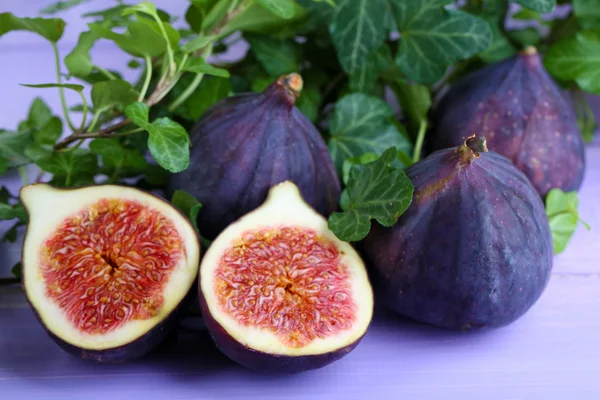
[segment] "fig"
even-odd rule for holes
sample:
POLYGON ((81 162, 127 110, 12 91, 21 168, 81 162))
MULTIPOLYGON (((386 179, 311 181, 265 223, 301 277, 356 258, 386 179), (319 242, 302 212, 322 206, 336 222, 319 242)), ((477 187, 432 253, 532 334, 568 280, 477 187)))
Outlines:
POLYGON ((326 220, 303 201, 297 186, 289 180, 273 187, 262 205, 230 225, 219 235, 206 252, 200 267, 199 288, 202 312, 208 329, 219 349, 231 359, 250 369, 266 372, 295 373, 322 367, 348 354, 359 342, 368 328, 373 312, 373 294, 362 259, 349 244, 341 241, 328 229, 326 220))
POLYGON ((381 296, 381 302, 398 313, 416 320, 440 327, 460 330, 499 327, 512 323, 524 314, 537 300, 545 289, 551 273, 553 250, 550 229, 542 201, 527 177, 505 157, 487 150, 485 138, 473 136, 457 147, 438 151, 405 170, 415 187, 413 202, 394 226, 387 228, 375 224, 364 242, 364 252, 373 269, 372 277, 377 294, 381 296))
POLYGON ((261 93, 238 95, 222 100, 205 113, 191 131, 191 166, 186 170, 173 176, 166 190, 171 193, 177 189, 184 190, 193 195, 203 204, 198 216, 198 227, 206 238, 213 239, 232 222, 259 206, 265 199, 270 188, 280 182, 291 180, 298 186, 306 202, 326 217, 337 209, 341 189, 339 179, 325 143, 316 128, 294 105, 303 85, 301 76, 295 73, 281 77, 261 93))
POLYGON ((434 127, 432 149, 437 150, 461 144, 464 137, 474 134, 485 136, 490 149, 507 157, 528 177, 543 198, 551 188, 559 188, 566 192, 580 189, 585 168, 584 149, 573 106, 550 77, 544 68, 539 55, 534 47, 529 47, 521 53, 507 60, 490 65, 463 78, 449 89, 440 102, 433 115, 434 127))
POLYGON ((66 351, 82 358, 107 363, 124 362, 146 354, 162 342, 174 326, 189 292, 194 285, 198 273, 200 252, 199 240, 190 222, 166 201, 138 189, 113 185, 103 185, 74 189, 58 189, 45 184, 35 184, 22 188, 20 196, 30 220, 24 242, 22 255, 23 285, 27 298, 38 319, 53 339, 66 351))

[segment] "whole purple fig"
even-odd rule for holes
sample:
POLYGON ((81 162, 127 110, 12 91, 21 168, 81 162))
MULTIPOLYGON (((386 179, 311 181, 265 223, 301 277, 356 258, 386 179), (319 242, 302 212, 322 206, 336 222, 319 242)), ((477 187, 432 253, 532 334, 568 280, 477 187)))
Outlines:
POLYGON ((440 102, 434 113, 433 149, 437 150, 461 144, 464 138, 473 134, 486 136, 490 149, 507 157, 529 178, 543 198, 551 188, 559 188, 565 191, 577 190, 581 185, 585 168, 584 149, 573 106, 546 72, 535 48, 529 47, 517 56, 489 66, 468 75, 452 86, 440 102))
POLYGON ((365 253, 373 269, 374 285, 380 300, 398 313, 423 322, 442 327, 463 330, 507 325, 522 316, 538 299, 546 287, 552 268, 553 247, 549 225, 541 198, 525 175, 506 158, 496 153, 487 151, 484 138, 472 136, 456 148, 438 151, 405 170, 415 187, 413 203, 393 227, 387 228, 375 224, 364 242, 365 253))
POLYGON ((212 239, 231 223, 254 209, 264 202, 270 188, 280 182, 291 180, 297 185, 307 203, 326 217, 337 208, 341 189, 339 179, 325 143, 316 127, 293 105, 303 86, 302 78, 294 73, 280 77, 260 94, 241 94, 226 99, 218 103, 205 113, 191 131, 191 166, 186 170, 173 176, 168 185, 168 190, 182 189, 195 196, 203 204, 198 217, 199 228, 204 236, 212 239))

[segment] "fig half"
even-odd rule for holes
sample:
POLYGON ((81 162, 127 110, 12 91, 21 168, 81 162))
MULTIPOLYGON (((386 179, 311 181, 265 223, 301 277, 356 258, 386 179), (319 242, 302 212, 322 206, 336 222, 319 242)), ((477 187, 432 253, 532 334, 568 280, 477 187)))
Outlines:
POLYGON ((583 179, 585 166, 584 148, 573 106, 545 70, 540 56, 534 47, 529 47, 521 53, 507 60, 490 65, 466 76, 451 87, 441 100, 434 113, 433 149, 437 150, 460 145, 465 137, 475 134, 485 136, 490 149, 507 157, 529 178, 540 195, 544 197, 551 188, 559 188, 565 191, 579 190, 583 179))
POLYGON ((200 253, 198 238, 190 222, 172 206, 158 197, 133 188, 109 185, 93 186, 76 189, 57 189, 45 184, 36 184, 22 188, 20 197, 29 215, 29 223, 22 254, 23 284, 26 295, 39 320, 51 336, 64 350, 75 355, 100 362, 123 362, 146 354, 165 339, 177 317, 178 306, 184 302, 197 277, 200 253))
POLYGON ((294 105, 303 87, 301 75, 293 73, 279 78, 261 93, 241 94, 222 100, 205 113, 190 133, 191 143, 191 167, 171 177, 168 187, 169 192, 180 189, 194 195, 203 205, 198 215, 198 225, 204 237, 212 240, 231 223, 263 203, 270 188, 280 182, 291 180, 298 186, 306 202, 321 214, 327 216, 337 209, 341 189, 340 182, 326 144, 317 129, 294 105))
POLYGON ((511 323, 523 315, 541 296, 549 280, 552 267, 553 251, 550 229, 541 198, 525 175, 506 158, 486 149, 485 138, 472 136, 458 147, 438 151, 407 169, 406 173, 413 183, 415 189, 413 202, 393 227, 388 228, 375 224, 364 242, 364 249, 373 271, 373 279, 380 298, 388 307, 403 315, 436 326, 460 330, 500 327, 511 323))
POLYGON ((322 367, 346 355, 357 345, 367 329, 373 314, 373 294, 363 262, 356 252, 348 243, 340 241, 327 227, 327 221, 304 202, 298 189, 292 182, 288 181, 272 187, 264 204, 229 226, 212 244, 206 253, 200 268, 201 307, 208 328, 218 347, 229 357, 240 364, 255 370, 272 372, 293 373, 322 367))

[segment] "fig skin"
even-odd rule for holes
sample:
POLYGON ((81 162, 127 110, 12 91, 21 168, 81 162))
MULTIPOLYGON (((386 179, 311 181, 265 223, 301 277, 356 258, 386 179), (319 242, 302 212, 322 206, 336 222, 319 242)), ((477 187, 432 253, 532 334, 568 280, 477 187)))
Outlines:
MULTIPOLYGON (((196 286, 192 285, 177 306, 161 321, 144 334, 123 345, 102 350, 90 349, 72 344, 60 338, 47 327, 39 311, 35 306, 26 285, 27 268, 22 268, 21 275, 21 286, 26 296, 27 301, 31 308, 36 318, 49 336, 63 351, 82 359, 105 364, 121 364, 144 356, 150 353, 167 340, 175 330, 178 324, 186 315, 190 307, 197 296, 196 286)), ((150 192, 139 189, 134 189, 144 195, 166 204, 177 214, 188 223, 200 250, 200 239, 188 218, 178 209, 172 205, 166 200, 150 192)), ((81 190, 91 187, 99 187, 96 185, 79 187, 74 189, 68 189, 52 187, 52 189, 65 192, 81 190)), ((125 190, 133 189, 127 186, 111 184, 105 186, 121 188, 125 190)), ((31 215, 26 202, 21 201, 27 213, 31 215)), ((25 260, 25 246, 22 247, 21 260, 25 260)), ((29 223, 26 229, 25 238, 31 233, 29 223)), ((49 186, 42 183, 36 183, 26 187, 37 186, 49 186)), ((197 271, 193 281, 197 281, 198 275, 197 271)))
POLYGON ((341 190, 339 179, 325 143, 316 128, 293 104, 302 87, 301 77, 295 73, 281 77, 260 94, 241 94, 222 100, 206 112, 191 131, 191 166, 186 170, 173 176, 167 186, 167 192, 172 193, 178 188, 194 195, 203 205, 198 217, 199 229, 206 238, 213 239, 231 223, 263 203, 271 186, 290 179, 297 185, 306 201, 322 215, 327 216, 337 209, 341 190))
POLYGON ((371 266, 375 289, 383 303, 396 312, 416 320, 440 327, 459 330, 466 330, 506 326, 521 317, 537 300, 545 289, 551 273, 553 252, 550 228, 541 199, 525 175, 506 158, 496 153, 484 151, 486 139, 471 137, 461 146, 436 152, 405 170, 415 187, 413 203, 392 228, 386 228, 375 224, 364 242, 364 251, 371 266))
POLYGON ((522 53, 501 62, 492 64, 461 79, 443 96, 433 115, 434 130, 431 150, 438 150, 461 144, 464 138, 473 134, 485 136, 490 150, 500 153, 511 160, 529 179, 543 198, 551 188, 559 188, 565 191, 579 190, 583 179, 585 166, 584 147, 573 106, 545 70, 540 57, 535 48, 529 46, 522 53))
POLYGON ((204 321, 216 345, 222 353, 239 364, 249 369, 260 372, 272 373, 291 374, 299 373, 324 367, 331 363, 340 359, 349 353, 357 346, 364 336, 345 347, 326 353, 298 356, 291 356, 271 354, 255 350, 245 346, 234 338, 213 318, 207 305, 205 297, 201 294, 200 299, 200 305, 204 321))

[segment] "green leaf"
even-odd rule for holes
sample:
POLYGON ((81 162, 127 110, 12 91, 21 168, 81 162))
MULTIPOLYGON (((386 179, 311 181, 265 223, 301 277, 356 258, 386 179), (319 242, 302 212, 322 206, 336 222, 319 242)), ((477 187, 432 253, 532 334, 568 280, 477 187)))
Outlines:
POLYGON ((64 178, 64 186, 69 187, 80 179, 84 178, 91 179, 97 173, 97 157, 86 149, 78 148, 65 152, 55 152, 36 161, 36 163, 42 170, 50 173, 57 177, 64 178))
POLYGON ((537 29, 530 27, 531 28, 526 28, 518 30, 510 30, 509 35, 513 42, 519 43, 521 48, 524 48, 528 46, 537 46, 540 42, 541 39, 540 34, 537 29))
POLYGON ((596 130, 596 121, 594 113, 583 91, 578 89, 571 91, 571 96, 576 113, 578 125, 584 142, 589 143, 593 140, 594 134, 596 130))
POLYGON ((395 82, 396 94, 400 103, 403 112, 415 126, 419 125, 422 120, 426 119, 432 103, 431 92, 427 86, 409 83, 401 79, 397 79, 395 82))
POLYGON ((104 23, 108 26, 124 26, 128 25, 131 20, 131 16, 122 14, 124 10, 128 8, 128 6, 123 4, 118 5, 107 9, 86 13, 82 15, 82 17, 93 18, 104 23))
POLYGON ((293 0, 258 0, 258 4, 259 4, 274 14, 284 19, 289 19, 294 17, 295 11, 295 6, 293 0))
POLYGON ((9 168, 9 164, 7 159, 2 155, 0 153, 0 176, 4 175, 8 169, 9 168))
POLYGON ((347 186, 344 192, 346 199, 342 204, 343 212, 336 212, 329 217, 328 226, 342 241, 358 241, 366 237, 370 229, 371 220, 374 219, 384 226, 392 226, 411 204, 414 189, 410 180, 402 170, 391 166, 397 158, 397 152, 396 148, 389 148, 376 161, 363 165, 354 165, 350 170, 347 186))
POLYGON ((310 121, 315 122, 317 121, 319 114, 319 108, 322 100, 320 88, 318 86, 312 85, 309 81, 308 85, 303 88, 300 96, 296 102, 296 106, 310 121))
POLYGON ((492 35, 489 24, 484 20, 462 11, 454 10, 448 11, 443 8, 450 0, 408 0, 404 1, 394 0, 391 5, 401 36, 396 62, 408 79, 425 84, 433 84, 443 76, 448 66, 456 61, 468 58, 487 49, 491 43, 492 35))
POLYGON ((53 154, 53 150, 52 145, 47 144, 43 144, 34 141, 34 142, 30 143, 25 147, 24 151, 24 155, 29 159, 35 163, 39 160, 50 156, 53 154))
POLYGON ((91 92, 91 96, 96 112, 101 112, 114 107, 120 110, 137 100, 138 94, 133 88, 130 83, 123 80, 108 80, 95 83, 92 88, 91 92))
POLYGON ((31 129, 42 129, 48 122, 52 117, 52 112, 46 104, 40 97, 36 97, 30 107, 28 115, 27 120, 23 122, 19 127, 19 131, 31 129))
POLYGON ((218 68, 206 63, 203 57, 190 57, 187 61, 182 70, 199 74, 203 74, 221 77, 225 78, 229 78, 230 74, 226 69, 218 68))
POLYGON ((12 205, 0 203, 0 220, 10 220, 18 218, 20 220, 26 219, 26 213, 21 204, 12 205))
POLYGON ((540 12, 549 12, 553 10, 556 5, 556 0, 516 0, 514 1, 532 10, 540 12))
POLYGON ((382 73, 394 65, 394 61, 392 57, 391 51, 388 45, 384 44, 369 55, 367 61, 360 67, 350 74, 349 79, 350 90, 357 92, 370 92, 373 88, 376 81, 382 73))
POLYGON ((147 169, 148 164, 143 155, 134 149, 124 147, 122 143, 116 138, 108 139, 96 139, 90 143, 90 150, 101 157, 103 166, 109 169, 113 178, 124 176, 135 176, 143 173, 147 169))
POLYGON ((349 177, 352 166, 357 165, 362 165, 370 163, 377 160, 380 156, 374 153, 365 153, 360 156, 349 158, 344 161, 342 169, 342 180, 345 186, 348 184, 349 177))
POLYGON ((0 245, 4 243, 15 243, 17 239, 18 228, 23 225, 20 221, 15 223, 14 223, 12 227, 7 231, 5 233, 1 239, 0 240, 0 245))
POLYGON ((78 77, 84 77, 92 73, 93 69, 93 66, 89 52, 99 37, 97 34, 91 31, 81 32, 76 46, 65 58, 64 62, 71 75, 78 77))
POLYGON ((580 219, 578 212, 578 194, 574 191, 565 193, 561 190, 556 188, 549 191, 546 198, 546 213, 548 217, 552 234, 554 253, 557 254, 561 253, 566 247, 576 229, 578 221, 581 221, 589 231, 590 227, 580 219))
POLYGON ((32 132, 34 142, 39 144, 46 145, 51 145, 55 144, 58 139, 61 135, 63 130, 63 125, 61 120, 57 117, 51 117, 45 125, 38 130, 32 132))
POLYGON ((561 80, 567 81, 574 80, 579 86, 583 90, 591 93, 600 94, 600 35, 594 32, 587 31, 578 32, 576 37, 562 40, 554 44, 550 49, 544 59, 544 63, 548 71, 555 77, 561 80))
MULTIPOLYGON (((222 31, 222 35, 226 35, 234 32, 238 30, 245 32, 250 32, 267 34, 278 33, 289 28, 293 28, 296 22, 301 23, 307 15, 306 10, 294 3, 295 8, 294 15, 291 19, 286 19, 279 17, 257 3, 254 3, 245 11, 233 18, 222 31)), ((288 35, 293 37, 293 34, 288 35)))
POLYGON ((147 105, 137 102, 126 107, 125 112, 129 119, 137 125, 148 131, 149 135, 148 142, 148 147, 155 160, 164 168, 174 173, 180 172, 184 170, 189 166, 190 160, 189 146, 190 142, 189 137, 185 129, 179 124, 165 117, 156 119, 151 123, 148 122, 149 109, 147 105))
POLYGON ((76 92, 80 93, 84 90, 84 86, 76 84, 62 84, 48 83, 46 84, 19 84, 22 86, 34 88, 60 88, 60 87, 76 91, 76 92))
POLYGON ((84 3, 91 1, 92 0, 65 0, 63 1, 59 1, 44 8, 40 10, 40 14, 44 14, 51 15, 71 8, 84 3))
POLYGON ((355 93, 344 97, 336 103, 332 118, 330 122, 330 132, 329 149, 337 168, 341 170, 345 159, 359 156, 365 153, 371 152, 380 155, 389 147, 394 146, 403 150, 409 152, 411 147, 410 143, 391 122, 393 111, 383 100, 363 94, 355 93))
POLYGON ((173 195, 171 203, 176 207, 189 218, 193 225, 197 233, 200 234, 197 222, 198 213, 202 207, 202 205, 195 197, 188 193, 184 191, 180 190, 176 190, 173 195))
POLYGON ((383 44, 386 37, 389 14, 389 8, 386 0, 339 0, 334 12, 329 28, 333 43, 337 51, 339 61, 344 70, 350 74, 366 63, 369 54, 383 44))
POLYGON ((138 5, 131 6, 124 10, 123 10, 122 14, 125 15, 135 14, 135 12, 140 12, 159 18, 157 12, 156 8, 154 4, 146 1, 147 2, 143 2, 136 4, 138 5))
POLYGON ((600 29, 600 0, 573 0, 572 5, 574 13, 580 25, 585 29, 600 29))
POLYGON ((326 0, 322 1, 308 0, 296 0, 296 2, 309 11, 311 18, 315 20, 317 23, 328 24, 330 23, 337 3, 339 3, 339 0, 326 0))
MULTIPOLYGON (((228 96, 231 89, 231 85, 228 79, 208 76, 204 78, 198 87, 186 101, 179 107, 175 111, 176 114, 188 120, 195 121, 210 107, 222 99, 228 96)), ((186 83, 182 79, 182 83, 186 83)))
MULTIPOLYGON (((99 37, 114 41, 122 50, 135 56, 142 57, 146 56, 155 57, 164 53, 167 49, 167 43, 162 35, 158 22, 144 18, 132 22, 127 25, 127 29, 124 34, 120 34, 116 33, 99 23, 93 23, 89 24, 90 31, 99 37)), ((180 40, 179 32, 169 24, 162 22, 168 37, 172 48, 178 48, 179 38, 180 40)))
POLYGON ((18 262, 11 268, 11 272, 14 277, 21 279, 22 277, 22 267, 21 262, 18 262))
POLYGON ((6 33, 11 31, 24 30, 36 33, 53 43, 56 43, 62 36, 65 26, 65 22, 61 19, 52 18, 48 19, 40 18, 19 18, 10 13, 0 13, 0 37, 6 33))
POLYGON ((216 40, 216 36, 212 35, 209 36, 199 35, 197 37, 189 41, 182 46, 181 50, 186 53, 192 53, 196 51, 204 48, 208 45, 216 40))
POLYGON ((515 13, 512 17, 512 19, 529 21, 530 20, 538 20, 542 17, 541 16, 540 12, 532 10, 528 8, 522 8, 519 12, 515 13))
POLYGON ((251 50, 264 68, 270 75, 276 77, 293 72, 297 72, 299 69, 301 50, 300 46, 292 39, 278 39, 266 35, 248 34, 243 35, 250 45, 251 50))
POLYGON ((7 160, 9 167, 17 167, 29 163, 29 158, 25 154, 25 149, 32 141, 32 134, 29 132, 23 132, 19 133, 0 130, 0 156, 7 160))

